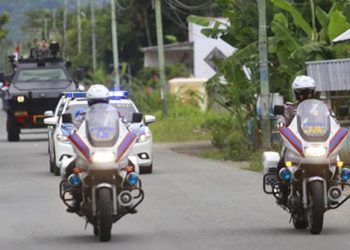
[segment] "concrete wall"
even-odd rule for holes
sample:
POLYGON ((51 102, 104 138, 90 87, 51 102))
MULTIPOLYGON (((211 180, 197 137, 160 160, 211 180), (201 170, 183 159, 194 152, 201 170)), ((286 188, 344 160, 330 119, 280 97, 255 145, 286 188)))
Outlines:
POLYGON ((185 101, 193 98, 193 97, 186 94, 187 91, 195 91, 198 97, 200 97, 195 100, 197 102, 200 107, 202 111, 206 111, 208 98, 206 92, 205 83, 208 79, 198 78, 174 78, 176 79, 172 79, 169 81, 170 89, 170 93, 175 94, 180 98, 180 99, 185 101))

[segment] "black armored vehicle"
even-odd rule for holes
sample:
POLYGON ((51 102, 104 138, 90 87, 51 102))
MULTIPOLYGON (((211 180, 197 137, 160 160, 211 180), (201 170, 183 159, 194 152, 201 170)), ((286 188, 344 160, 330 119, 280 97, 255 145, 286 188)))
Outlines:
POLYGON ((63 58, 56 56, 60 46, 56 43, 51 43, 49 47, 44 51, 35 49, 31 49, 30 57, 26 59, 19 59, 17 64, 11 63, 14 70, 12 78, 9 85, 6 102, 7 122, 7 135, 8 141, 19 141, 19 135, 22 128, 42 128, 47 126, 43 122, 44 112, 48 110, 54 110, 60 98, 61 92, 67 92, 76 91, 76 85, 67 70, 69 64, 64 61, 63 58))

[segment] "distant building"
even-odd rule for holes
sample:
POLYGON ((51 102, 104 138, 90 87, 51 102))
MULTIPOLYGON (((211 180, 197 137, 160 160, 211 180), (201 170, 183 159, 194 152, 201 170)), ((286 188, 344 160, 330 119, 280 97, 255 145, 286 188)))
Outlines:
MULTIPOLYGON (((208 79, 215 75, 217 69, 213 61, 214 58, 220 59, 224 59, 232 55, 236 50, 235 48, 225 42, 221 38, 217 39, 209 38, 201 34, 201 30, 206 27, 197 25, 193 23, 189 23, 188 41, 174 44, 167 44, 164 46, 165 64, 168 65, 172 64, 175 65, 185 65, 186 71, 191 73, 191 76, 195 78, 201 78, 208 79)), ((141 49, 144 54, 144 67, 153 67, 158 66, 158 53, 157 46, 146 47, 141 49)), ((227 22, 227 19, 223 18, 216 18, 222 22, 227 22)))

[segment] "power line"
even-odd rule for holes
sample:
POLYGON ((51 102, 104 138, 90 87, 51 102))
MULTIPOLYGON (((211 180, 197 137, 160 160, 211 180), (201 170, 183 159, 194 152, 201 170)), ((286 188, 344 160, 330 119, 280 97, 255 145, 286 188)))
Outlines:
POLYGON ((178 6, 178 7, 189 10, 194 10, 203 9, 210 5, 211 3, 212 5, 213 0, 209 0, 206 2, 202 4, 198 5, 191 5, 193 6, 184 3, 179 0, 168 0, 166 1, 171 2, 178 6))

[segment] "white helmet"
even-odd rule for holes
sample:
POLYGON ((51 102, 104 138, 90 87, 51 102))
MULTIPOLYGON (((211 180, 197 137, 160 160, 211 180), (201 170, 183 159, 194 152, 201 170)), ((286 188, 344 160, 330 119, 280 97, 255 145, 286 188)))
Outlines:
POLYGON ((292 88, 296 99, 300 101, 311 98, 313 98, 316 86, 315 81, 312 77, 304 75, 302 75, 296 77, 292 84, 292 88))
POLYGON ((314 90, 315 86, 316 88, 315 81, 312 77, 304 75, 300 75, 302 76, 297 76, 293 82, 292 87, 293 90, 298 89, 313 88, 314 90))
POLYGON ((109 101, 109 91, 104 85, 98 84, 94 84, 96 85, 91 85, 87 92, 86 96, 89 106, 90 106, 96 103, 108 103, 109 101))

